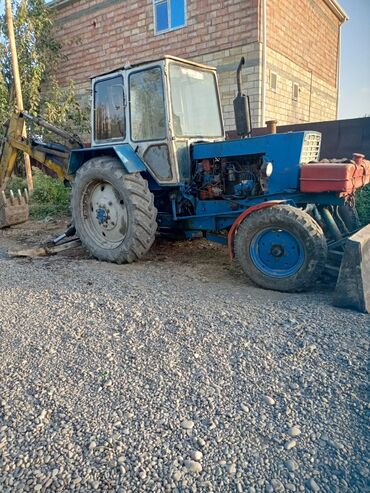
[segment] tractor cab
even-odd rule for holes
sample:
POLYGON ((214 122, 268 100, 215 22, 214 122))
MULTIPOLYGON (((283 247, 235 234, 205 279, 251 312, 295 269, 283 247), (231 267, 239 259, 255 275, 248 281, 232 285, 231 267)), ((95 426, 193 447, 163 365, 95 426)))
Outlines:
POLYGON ((130 145, 145 164, 154 178, 159 184, 168 185, 189 182, 191 175, 189 144, 196 141, 215 141, 224 139, 224 132, 216 72, 214 68, 173 57, 166 56, 161 59, 124 68, 92 79, 93 102, 92 107, 92 144, 93 148, 126 143, 130 145))

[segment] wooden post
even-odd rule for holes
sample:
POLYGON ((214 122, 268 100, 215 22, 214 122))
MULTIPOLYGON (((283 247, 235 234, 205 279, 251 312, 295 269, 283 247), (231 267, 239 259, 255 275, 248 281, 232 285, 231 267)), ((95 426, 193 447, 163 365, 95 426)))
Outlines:
MULTIPOLYGON (((11 8, 11 0, 5 0, 6 6, 6 14, 8 33, 9 40, 10 46, 12 67, 16 100, 17 110, 20 112, 24 110, 22 93, 21 86, 17 53, 16 45, 15 40, 13 20, 11 8)), ((28 188, 31 193, 33 189, 33 182, 31 166, 30 160, 30 156, 26 153, 24 153, 25 168, 26 172, 28 188)), ((23 137, 27 137, 25 129, 23 137)))

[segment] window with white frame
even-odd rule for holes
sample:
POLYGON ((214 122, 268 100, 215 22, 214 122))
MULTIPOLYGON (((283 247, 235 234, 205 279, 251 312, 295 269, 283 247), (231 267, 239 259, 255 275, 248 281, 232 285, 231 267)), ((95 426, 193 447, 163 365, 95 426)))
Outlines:
POLYGON ((186 0, 153 0, 154 11, 154 15, 155 33, 158 34, 183 27, 186 25, 186 0))

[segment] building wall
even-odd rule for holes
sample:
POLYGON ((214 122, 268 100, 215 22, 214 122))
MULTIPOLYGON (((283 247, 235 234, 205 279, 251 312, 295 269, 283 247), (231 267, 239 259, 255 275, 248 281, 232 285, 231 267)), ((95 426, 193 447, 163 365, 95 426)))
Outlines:
POLYGON ((244 56, 246 62, 242 72, 242 82, 243 92, 249 95, 251 106, 252 125, 257 127, 260 116, 260 91, 262 78, 260 60, 260 43, 251 43, 227 50, 223 50, 193 58, 202 63, 208 64, 216 67, 218 76, 221 100, 222 100, 225 129, 230 130, 235 129, 235 123, 233 103, 237 91, 236 78, 236 70, 242 56, 244 56))
MULTIPOLYGON (((158 35, 154 34, 153 0, 71 0, 56 5, 56 37, 62 44, 62 50, 67 59, 61 65, 57 75, 62 86, 74 79, 78 97, 84 105, 88 105, 90 97, 90 77, 122 66, 129 62, 135 63, 156 58, 164 54, 169 54, 216 66, 218 71, 226 130, 235 129, 232 101, 236 93, 236 81, 235 72, 241 56, 246 57, 246 67, 243 71, 243 89, 250 95, 253 126, 262 124, 262 44, 260 24, 261 14, 261 0, 187 0, 187 23, 186 27, 158 35)), ((337 71, 339 20, 327 6, 325 0, 267 0, 267 55, 265 120, 276 119, 282 124, 335 119, 336 115, 337 89, 337 71), (277 73, 277 91, 271 91, 269 82, 271 70, 277 73), (292 82, 298 82, 300 90, 298 102, 292 100, 292 82)))
POLYGON ((56 9, 57 22, 56 37, 62 43, 63 53, 69 58, 60 68, 59 77, 62 83, 68 81, 72 72, 75 82, 82 82, 92 75, 103 72, 124 64, 129 61, 133 63, 148 60, 161 55, 166 54, 190 58, 239 46, 257 40, 258 0, 224 0, 221 5, 210 0, 187 0, 187 23, 185 27, 162 34, 155 35, 153 21, 153 0, 99 0, 74 0, 56 9))
POLYGON ((267 52, 266 102, 265 121, 276 119, 280 125, 295 123, 302 123, 312 121, 323 121, 335 119, 337 111, 337 88, 329 84, 314 73, 293 62, 289 58, 268 47, 267 52), (271 80, 271 72, 277 73, 277 86, 276 91, 272 90, 270 86, 271 80), (293 101, 293 83, 297 83, 299 87, 298 101, 293 101))
POLYGON ((339 31, 340 23, 337 17, 329 8, 323 0, 267 0, 267 47, 266 102, 265 120, 277 119, 280 124, 297 123, 335 119, 337 115, 337 74, 339 31), (271 90, 270 83, 271 72, 275 72, 277 76, 277 87, 276 91, 271 90), (299 83, 299 94, 298 101, 293 101, 293 83, 299 83))
MULTIPOLYGON (((235 126, 233 103, 237 90, 236 79, 236 70, 242 56, 246 57, 246 64, 242 72, 242 83, 243 91, 250 96, 252 125, 257 127, 260 120, 260 94, 262 78, 261 66, 259 62, 260 58, 261 48, 259 43, 255 42, 230 49, 218 51, 208 54, 192 57, 191 59, 197 62, 216 67, 223 110, 224 122, 226 130, 233 130, 235 126)), ((91 86, 89 78, 84 81, 76 84, 76 95, 79 102, 87 108, 90 104, 91 86)))
MULTIPOLYGON (((254 69, 251 64, 259 65, 254 52, 258 35, 258 0, 225 0, 221 2, 215 2, 211 0, 187 0, 187 23, 186 27, 158 35, 154 34, 153 4, 152 0, 77 0, 55 7, 57 26, 55 33, 62 46, 62 51, 67 60, 61 64, 57 77, 62 85, 74 80, 79 98, 87 105, 89 99, 90 77, 122 66, 129 62, 135 63, 156 58, 164 54, 169 54, 202 62, 219 67, 223 105, 226 112, 226 125, 235 126, 230 117, 232 100, 236 89, 234 72, 242 52, 241 47, 245 47, 243 54, 253 57, 248 70, 251 76, 249 84, 252 93, 256 93, 256 82, 254 69)), ((253 100, 257 106, 257 96, 253 94, 253 100)), ((252 114, 256 115, 257 109, 252 114)))

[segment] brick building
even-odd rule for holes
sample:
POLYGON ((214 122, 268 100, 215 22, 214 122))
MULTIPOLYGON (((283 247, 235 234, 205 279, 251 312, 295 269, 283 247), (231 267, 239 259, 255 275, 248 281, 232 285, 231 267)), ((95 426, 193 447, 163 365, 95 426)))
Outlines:
POLYGON ((50 3, 56 14, 56 36, 61 41, 67 60, 61 64, 58 77, 63 85, 74 79, 81 100, 88 105, 90 90, 89 77, 127 64, 150 60, 166 53, 217 66, 226 130, 235 128, 232 101, 236 92, 235 70, 242 54, 246 59, 246 67, 243 72, 243 85, 251 100, 252 121, 255 126, 262 126, 266 120, 277 119, 282 124, 336 119, 337 113, 340 28, 347 16, 335 0, 221 0, 217 2, 210 0, 55 0, 50 3))

